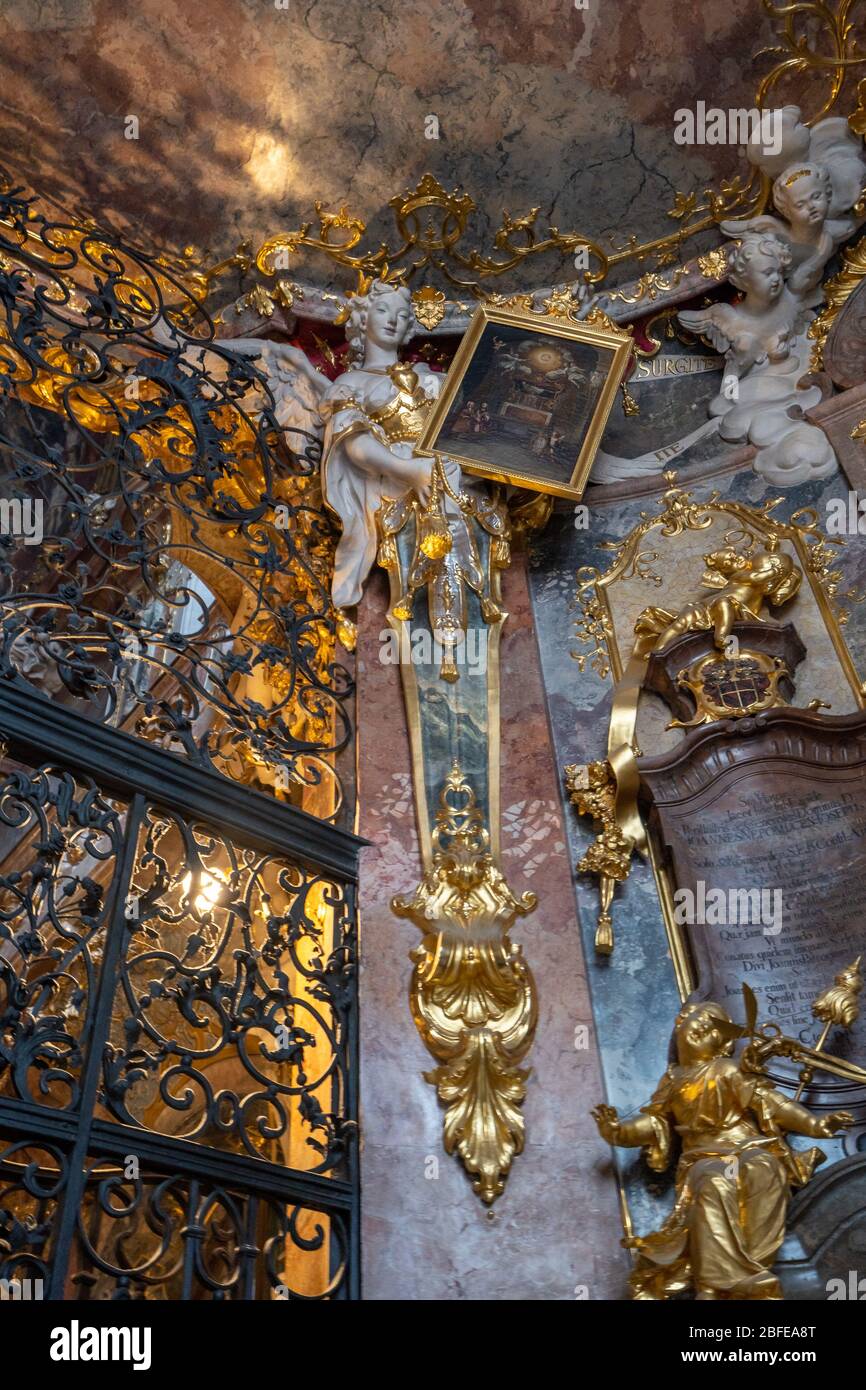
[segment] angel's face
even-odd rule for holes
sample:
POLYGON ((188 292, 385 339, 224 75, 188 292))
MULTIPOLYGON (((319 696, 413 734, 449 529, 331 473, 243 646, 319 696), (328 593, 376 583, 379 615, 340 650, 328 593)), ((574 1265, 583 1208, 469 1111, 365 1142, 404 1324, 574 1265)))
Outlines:
POLYGON ((774 255, 757 249, 746 263, 738 278, 738 282, 743 290, 766 302, 773 303, 778 299, 783 289, 784 281, 783 271, 778 258, 774 255))
POLYGON ((682 1064, 708 1061, 724 1053, 726 1044, 717 1027, 717 1020, 713 1013, 708 1010, 699 1009, 681 1022, 677 1030, 678 1055, 682 1064))
POLYGON ((399 347, 407 337, 411 324, 411 312, 404 295, 396 293, 376 296, 370 303, 367 310, 366 325, 366 339, 381 348, 388 349, 399 347))
POLYGON ((784 194, 780 202, 780 209, 788 219, 793 228, 813 229, 824 224, 829 211, 829 198, 825 180, 816 173, 809 172, 802 175, 789 186, 784 189, 784 194))
POLYGON ((739 570, 748 567, 748 562, 734 551, 730 549, 725 549, 708 554, 703 557, 708 568, 726 576, 733 574, 739 570))
POLYGON ((714 1026, 713 1020, 706 1016, 698 1016, 689 1025, 686 1031, 685 1039, 686 1045, 693 1056, 701 1060, 708 1059, 717 1055, 721 1049, 721 1038, 714 1026))

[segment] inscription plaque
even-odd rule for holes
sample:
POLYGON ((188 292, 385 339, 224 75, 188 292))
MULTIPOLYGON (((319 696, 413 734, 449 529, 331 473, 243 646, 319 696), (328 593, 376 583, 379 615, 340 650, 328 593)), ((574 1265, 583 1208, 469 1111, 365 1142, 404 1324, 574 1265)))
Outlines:
MULTIPOLYGON (((811 1013, 812 1000, 832 983, 834 976, 866 949, 866 712, 837 718, 786 707, 736 721, 726 720, 694 730, 672 753, 639 762, 644 807, 676 894, 676 918, 694 918, 674 927, 685 933, 697 980, 696 997, 714 997, 741 1016, 741 985, 745 979, 758 997, 761 1020, 776 1023, 784 1033, 812 1046, 819 1030, 811 1013)), ((810 1086, 808 1102, 837 1108, 866 1107, 866 1088, 822 1074, 810 1086)), ((829 1043, 832 1052, 862 1066, 866 1060, 866 1010, 850 1030, 835 1030, 829 1043)), ((777 1060, 769 1065, 778 1083, 796 1086, 797 1072, 791 1064, 777 1060)))

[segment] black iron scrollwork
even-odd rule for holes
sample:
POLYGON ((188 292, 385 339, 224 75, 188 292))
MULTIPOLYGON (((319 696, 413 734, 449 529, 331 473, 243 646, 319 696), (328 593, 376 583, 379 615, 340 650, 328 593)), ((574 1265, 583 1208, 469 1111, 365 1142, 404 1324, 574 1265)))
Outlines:
POLYGON ((354 927, 340 886, 277 855, 240 848, 208 826, 189 824, 175 813, 150 809, 143 825, 128 900, 128 939, 121 963, 112 1034, 106 1053, 103 1100, 120 1121, 311 1171, 344 1174, 347 1147, 354 1128, 347 1118, 346 1040, 355 981, 354 927))
POLYGON ((59 1146, 47 1142, 19 1141, 0 1144, 0 1279, 3 1283, 4 1297, 14 1299, 37 1299, 44 1296, 50 1267, 57 1200, 65 1186, 68 1170, 67 1160, 59 1146))
POLYGON ((10 773, 0 784, 0 1029, 0 1092, 59 1108, 76 1106, 83 1054, 90 1035, 94 992, 105 942, 107 898, 123 834, 122 808, 106 799, 89 779, 73 777, 70 772, 44 767, 30 774, 21 768, 10 773))
POLYGON ((334 537, 322 503, 318 474, 320 444, 314 432, 277 423, 273 398, 256 363, 219 343, 204 304, 180 269, 104 230, 50 219, 0 170, 0 461, 7 509, 0 527, 0 677, 22 682, 93 717, 332 819, 342 811, 337 758, 352 736, 346 708, 351 678, 335 657, 334 620, 327 584, 334 537))
POLYGON ((340 754, 349 744, 350 675, 338 661, 329 590, 333 537, 320 494, 318 436, 285 420, 255 362, 217 341, 194 274, 103 229, 50 219, 0 172, 0 726, 5 736, 0 794, 0 1278, 27 1285, 27 1298, 340 1299, 358 1295, 355 841, 337 822, 351 811, 341 788, 340 754), (318 823, 245 790, 266 790, 319 818, 318 823))
POLYGON ((88 1297, 198 1299, 294 1299, 319 1300, 345 1297, 348 1245, 345 1224, 340 1213, 320 1211, 227 1187, 193 1181, 179 1174, 163 1178, 148 1173, 131 1180, 111 1162, 93 1161, 88 1169, 86 1192, 78 1220, 79 1271, 73 1276, 74 1289, 87 1291, 88 1297))
POLYGON ((0 1280, 47 1280, 45 1297, 174 1298, 347 1298, 358 1285, 352 1257, 357 1175, 355 1069, 356 927, 352 886, 288 851, 253 848, 240 836, 135 795, 128 802, 110 797, 91 779, 54 764, 31 769, 7 751, 0 789, 0 1280), (70 1148, 81 1152, 110 1154, 69 1165, 70 1148), (5 1133, 10 1124, 28 1135, 16 1141, 5 1133))

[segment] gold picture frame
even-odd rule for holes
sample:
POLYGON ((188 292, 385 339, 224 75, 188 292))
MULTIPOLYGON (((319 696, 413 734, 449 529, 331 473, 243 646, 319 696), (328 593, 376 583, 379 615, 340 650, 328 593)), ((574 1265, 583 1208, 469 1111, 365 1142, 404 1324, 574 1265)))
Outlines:
POLYGON ((554 316, 492 308, 481 304, 474 315, 451 364, 442 391, 430 411, 415 451, 447 454, 472 475, 575 500, 581 498, 617 392, 633 349, 632 337, 615 327, 554 316))

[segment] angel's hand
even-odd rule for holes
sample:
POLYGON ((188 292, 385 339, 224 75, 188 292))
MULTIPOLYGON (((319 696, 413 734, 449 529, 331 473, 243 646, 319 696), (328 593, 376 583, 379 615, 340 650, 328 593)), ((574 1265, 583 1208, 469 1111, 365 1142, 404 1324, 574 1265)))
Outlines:
POLYGON ((841 1129, 848 1127, 854 1123, 854 1117, 851 1112, 843 1111, 834 1111, 820 1121, 822 1137, 831 1137, 841 1129))
POLYGON ((790 335, 786 333, 781 333, 774 336, 767 345, 766 355, 770 362, 777 362, 785 360, 790 354, 792 344, 790 335))
POLYGON ((766 353, 757 348, 751 336, 745 335, 728 349, 726 361, 726 373, 736 376, 738 380, 745 376, 754 366, 766 358, 766 353))
POLYGON ((424 509, 429 505, 432 480, 432 471, 435 460, 434 456, 426 454, 418 454, 413 456, 406 467, 410 483, 424 509))
POLYGON ((611 1106, 600 1104, 593 1109, 591 1116, 595 1119, 600 1136, 609 1144, 614 1145, 618 1143, 619 1137, 619 1122, 617 1110, 611 1106))

